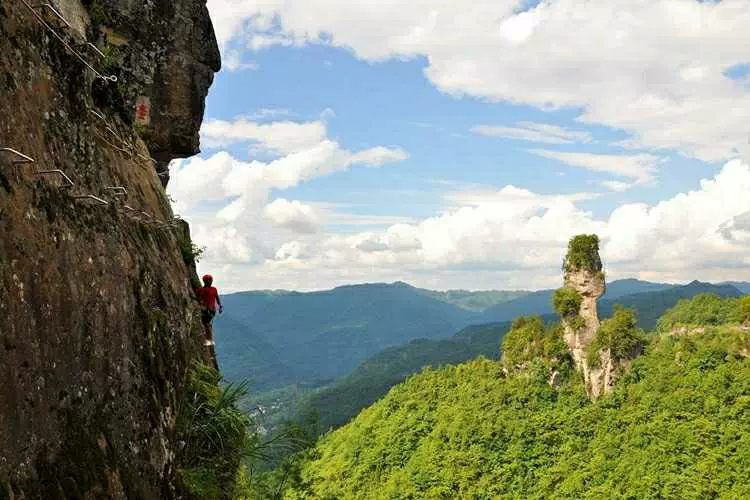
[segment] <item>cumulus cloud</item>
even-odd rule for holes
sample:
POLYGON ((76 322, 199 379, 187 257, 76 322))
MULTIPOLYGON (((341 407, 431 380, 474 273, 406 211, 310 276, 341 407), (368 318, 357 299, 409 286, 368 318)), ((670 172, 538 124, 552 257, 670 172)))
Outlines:
POLYGON ((259 65, 254 62, 242 62, 242 54, 236 50, 230 50, 225 53, 222 58, 222 67, 232 72, 246 70, 254 71, 259 69, 259 65))
POLYGON ((214 119, 206 121, 201 128, 201 142, 203 146, 210 148, 216 148, 239 143, 249 143, 254 144, 256 148, 281 154, 290 153, 313 147, 325 139, 326 135, 326 126, 322 121, 306 122, 283 121, 268 123, 261 123, 243 118, 239 118, 233 121, 220 120, 214 119))
POLYGON ((271 45, 327 44, 349 48, 357 57, 369 61, 424 56, 428 64, 424 74, 443 92, 534 106, 543 109, 573 108, 581 111, 578 120, 588 124, 600 124, 628 132, 632 137, 622 145, 641 148, 666 148, 711 162, 741 156, 750 120, 750 94, 743 82, 724 75, 727 69, 747 62, 746 46, 750 45, 750 11, 745 0, 724 0, 720 2, 700 2, 693 0, 611 0, 603 3, 586 0, 547 0, 529 8, 520 0, 483 0, 420 2, 374 2, 363 0, 308 0, 300 3, 281 0, 208 0, 221 45, 238 44, 260 50, 271 45))
POLYGON ((280 198, 267 205, 264 210, 264 215, 268 219, 277 227, 288 229, 300 233, 315 233, 320 227, 321 221, 321 217, 313 207, 296 200, 290 201, 280 198))
MULTIPOLYGON (((251 260, 236 259, 233 265, 239 265, 246 284, 238 282, 237 289, 258 287, 312 289, 359 281, 406 279, 422 286, 484 288, 534 288, 558 286, 560 279, 560 265, 569 237, 581 233, 598 233, 602 238, 602 253, 610 277, 629 276, 674 282, 696 279, 750 279, 750 256, 747 251, 750 240, 750 166, 736 160, 727 163, 713 178, 703 180, 695 190, 679 194, 654 205, 631 203, 618 206, 607 218, 598 218, 578 205, 586 196, 543 195, 512 186, 471 199, 472 203, 420 221, 393 224, 378 230, 341 234, 320 231, 313 233, 298 232, 293 238, 275 231, 273 225, 263 230, 274 236, 261 244, 242 237, 243 231, 251 231, 235 224, 228 225, 231 229, 212 233, 212 240, 225 247, 222 252, 251 260)), ((209 264, 218 268, 231 262, 228 257, 211 253, 209 264)), ((294 202, 272 202, 284 212, 300 213, 294 202)), ((197 231, 195 239, 205 245, 201 234, 197 231)), ((468 199, 460 193, 453 200, 468 199)))
POLYGON ((352 152, 328 138, 325 126, 322 122, 301 123, 286 121, 261 124, 243 118, 233 121, 210 121, 202 132, 205 137, 229 144, 250 143, 258 149, 275 153, 277 157, 269 161, 243 161, 223 151, 206 158, 197 157, 173 162, 170 168, 169 194, 176 200, 176 209, 192 223, 195 240, 209 246, 205 259, 212 262, 255 264, 283 255, 285 260, 300 258, 305 238, 313 237, 327 217, 326 210, 299 201, 280 198, 268 202, 272 194, 318 178, 356 167, 376 168, 407 159, 409 155, 401 148, 380 146, 352 152), (288 246, 279 254, 280 250, 287 241, 290 231, 301 238, 298 250, 292 252, 288 246))
POLYGON ((471 129, 473 133, 486 136, 552 144, 590 143, 593 139, 588 132, 576 131, 569 130, 555 125, 529 122, 520 122, 515 127, 482 125, 476 126, 471 129))

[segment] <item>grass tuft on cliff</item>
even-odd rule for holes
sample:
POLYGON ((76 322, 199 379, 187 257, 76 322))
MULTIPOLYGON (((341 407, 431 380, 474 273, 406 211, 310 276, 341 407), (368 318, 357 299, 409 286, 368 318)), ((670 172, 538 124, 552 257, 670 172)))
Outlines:
MULTIPOLYGON (((523 357, 533 356, 526 369, 511 377, 504 374, 502 363, 483 359, 435 370, 428 369, 392 389, 387 396, 363 412, 348 425, 322 438, 316 447, 307 453, 296 485, 285 494, 287 499, 316 498, 381 499, 432 498, 750 498, 750 362, 745 329, 728 323, 710 325, 697 334, 652 336, 644 354, 636 359, 618 381, 613 393, 591 403, 576 372, 564 377, 556 391, 548 384, 549 370, 543 361, 545 330, 538 320, 527 320, 508 335, 506 343, 513 343, 515 334, 536 346, 521 353, 523 357)), ((633 321, 620 309, 612 325, 632 330, 633 321)), ((687 306, 683 304, 664 316, 669 318, 687 306)))
POLYGON ((220 388, 221 375, 210 366, 195 363, 188 373, 186 395, 179 412, 177 420, 178 443, 183 443, 177 460, 181 467, 177 472, 190 499, 226 499, 238 497, 237 475, 242 459, 252 455, 259 447, 257 436, 248 432, 252 420, 236 406, 246 392, 246 384, 230 384, 220 388))

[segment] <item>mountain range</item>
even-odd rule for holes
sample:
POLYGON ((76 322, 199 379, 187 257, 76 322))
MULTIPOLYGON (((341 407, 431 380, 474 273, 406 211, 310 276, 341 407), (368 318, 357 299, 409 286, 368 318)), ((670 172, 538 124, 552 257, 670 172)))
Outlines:
MULTIPOLYGON (((438 292, 416 288, 398 281, 392 284, 369 284, 341 287, 323 292, 253 291, 223 296, 225 313, 217 319, 217 351, 223 372, 228 381, 250 380, 252 390, 249 406, 275 400, 280 392, 289 396, 275 406, 281 410, 268 418, 271 425, 283 419, 303 420, 313 414, 317 414, 319 431, 342 425, 361 410, 384 395, 390 388, 424 367, 458 363, 482 356, 496 359, 499 355, 499 345, 512 320, 521 315, 540 314, 553 321, 552 290, 532 292, 468 292, 464 291, 438 292)), ((750 289, 747 283, 715 284, 696 282, 681 286, 627 279, 611 282, 599 305, 600 317, 611 315, 615 302, 638 310, 641 328, 652 329, 660 315, 679 300, 703 293, 715 293, 726 298, 742 295, 740 288, 750 289)))

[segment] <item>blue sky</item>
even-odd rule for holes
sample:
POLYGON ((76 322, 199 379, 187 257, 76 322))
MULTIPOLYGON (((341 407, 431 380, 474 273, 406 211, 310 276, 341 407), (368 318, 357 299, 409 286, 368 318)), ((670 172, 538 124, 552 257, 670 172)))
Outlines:
MULTIPOLYGON (((513 126, 517 122, 541 122, 590 132, 597 142, 592 144, 554 145, 553 150, 621 154, 628 151, 608 144, 627 138, 626 133, 601 126, 586 126, 574 123, 579 110, 544 111, 530 106, 495 103, 469 96, 455 96, 442 93, 426 80, 424 58, 373 63, 357 60, 348 50, 323 46, 307 46, 298 48, 277 47, 250 55, 247 60, 259 65, 256 71, 223 71, 218 74, 207 101, 206 118, 230 119, 264 109, 286 110, 290 113, 260 120, 268 122, 280 117, 299 121, 316 120, 327 109, 334 110, 335 116, 328 118, 330 136, 349 148, 371 147, 380 144, 401 146, 409 152, 411 158, 402 164, 383 170, 355 170, 318 180, 289 191, 288 195, 314 201, 358 203, 362 190, 376 194, 381 203, 368 204, 367 213, 421 217, 433 215, 440 205, 439 193, 451 188, 429 180, 450 181, 455 185, 473 184, 501 188, 509 183, 542 193, 575 193, 585 189, 607 194, 582 205, 600 215, 606 215, 623 202, 654 202, 696 187, 699 180, 714 172, 715 163, 682 157, 670 151, 660 153, 671 164, 662 171, 657 185, 620 193, 610 193, 590 182, 611 178, 605 174, 597 175, 527 152, 539 145, 533 142, 481 136, 470 132, 478 124, 513 126), (400 190, 422 191, 406 200, 400 190)), ((248 158, 241 146, 232 150, 239 157, 248 158)))
POLYGON ((722 205, 750 176, 743 158, 748 132, 735 125, 750 116, 750 93, 744 86, 747 65, 736 45, 748 36, 735 27, 738 14, 749 16, 740 2, 729 0, 716 7, 693 2, 614 2, 612 7, 644 21, 636 26, 620 25, 616 17, 583 1, 469 3, 470 8, 454 12, 450 3, 437 2, 428 9, 396 1, 379 11, 365 0, 341 3, 334 15, 326 2, 254 2, 213 0, 208 1, 226 63, 208 95, 201 157, 175 163, 171 188, 178 210, 193 223, 196 240, 208 247, 203 267, 225 272, 230 289, 271 288, 317 289, 353 282, 401 279, 436 288, 537 288, 555 284, 559 259, 568 237, 579 231, 598 231, 613 275, 679 282, 695 278, 717 280, 736 276, 737 259, 746 244, 742 216, 750 207, 741 199, 722 205), (710 16, 717 20, 699 27, 723 54, 718 58, 687 43, 676 17, 710 16), (588 22, 576 30, 570 6, 580 8, 588 22), (715 237, 720 226, 734 230, 730 239, 715 237))

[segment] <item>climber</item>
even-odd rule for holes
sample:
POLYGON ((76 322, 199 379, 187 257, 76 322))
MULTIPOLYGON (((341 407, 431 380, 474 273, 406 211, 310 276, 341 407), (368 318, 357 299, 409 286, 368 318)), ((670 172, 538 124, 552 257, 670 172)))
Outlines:
POLYGON ((202 321, 206 334, 205 346, 214 346, 212 323, 217 311, 223 314, 223 307, 221 303, 217 289, 212 286, 213 282, 213 277, 207 274, 203 276, 204 286, 196 289, 196 293, 200 301, 202 308, 202 321))

